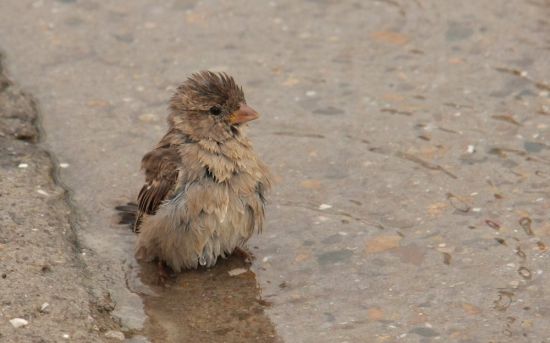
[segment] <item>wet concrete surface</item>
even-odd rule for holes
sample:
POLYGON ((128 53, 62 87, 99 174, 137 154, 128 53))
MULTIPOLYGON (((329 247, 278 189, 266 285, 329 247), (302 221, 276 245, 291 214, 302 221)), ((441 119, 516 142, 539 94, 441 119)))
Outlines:
POLYGON ((109 285, 117 305, 113 314, 120 317, 128 335, 147 335, 155 342, 194 334, 197 339, 216 341, 272 339, 290 342, 546 342, 550 340, 548 278, 550 170, 550 109, 549 20, 550 6, 547 1, 474 2, 417 1, 274 1, 267 3, 244 1, 173 1, 155 4, 144 1, 24 1, 5 3, 0 14, 0 46, 6 51, 11 71, 39 101, 47 138, 45 144, 68 167, 60 170, 62 180, 71 188, 88 265, 95 267, 96 281, 109 285), (132 258, 133 235, 124 227, 115 225, 113 207, 134 197, 142 183, 138 160, 163 134, 167 100, 176 85, 192 72, 203 69, 226 70, 242 83, 249 103, 264 115, 248 130, 257 149, 278 177, 264 232, 249 243, 256 257, 251 271, 229 278, 227 272, 238 267, 232 260, 217 268, 181 274, 166 289, 158 290, 132 258), (233 294, 242 301, 226 300, 230 315, 219 302, 233 294), (198 314, 181 316, 189 306, 198 314))
MULTIPOLYGON (((51 155, 36 144, 40 139, 37 110, 33 98, 8 77, 3 67, 3 56, 0 54, 0 339, 1 343, 22 342, 59 342, 65 338, 82 342, 103 342, 105 333, 118 331, 118 325, 104 309, 101 299, 91 296, 86 267, 81 261, 75 233, 71 226, 70 211, 65 200, 66 192, 56 181, 51 155)), ((101 294, 101 288, 96 288, 97 294, 101 294)))

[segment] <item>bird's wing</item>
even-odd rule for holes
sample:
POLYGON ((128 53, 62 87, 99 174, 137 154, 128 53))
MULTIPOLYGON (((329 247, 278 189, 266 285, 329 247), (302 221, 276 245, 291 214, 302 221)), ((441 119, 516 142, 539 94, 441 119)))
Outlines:
POLYGON ((142 216, 145 214, 151 215, 155 214, 161 204, 170 194, 174 189, 176 185, 178 176, 178 167, 181 163, 181 159, 176 149, 173 145, 159 146, 145 155, 142 160, 142 168, 145 172, 146 182, 139 193, 138 198, 138 207, 136 221, 134 227, 134 232, 139 232, 139 225, 141 224, 142 216))

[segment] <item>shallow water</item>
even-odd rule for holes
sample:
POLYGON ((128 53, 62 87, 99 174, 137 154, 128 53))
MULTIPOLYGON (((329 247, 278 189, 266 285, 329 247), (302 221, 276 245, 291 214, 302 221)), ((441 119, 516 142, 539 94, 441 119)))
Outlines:
POLYGON ((157 267, 151 263, 142 265, 135 281, 131 276, 128 281, 131 289, 142 295, 148 319, 139 334, 154 338, 160 341, 175 342, 187 341, 202 342, 222 341, 227 342, 279 342, 273 325, 264 312, 264 308, 269 307, 269 303, 261 299, 260 291, 255 275, 241 259, 234 257, 221 261, 215 269, 206 270, 188 271, 159 283, 157 267))
POLYGON ((214 341, 357 342, 430 342, 543 341, 550 336, 546 318, 550 310, 550 296, 547 291, 550 190, 550 118, 548 45, 550 8, 545 1, 513 1, 494 6, 493 2, 390 1, 344 2, 324 1, 293 2, 175 1, 154 5, 142 0, 133 2, 23 1, 5 4, 0 14, 0 46, 6 50, 9 68, 40 103, 48 146, 69 167, 61 170, 61 177, 72 190, 79 217, 80 236, 87 250, 88 263, 97 267, 110 287, 127 334, 148 335, 152 341, 179 341, 185 337, 214 341), (247 273, 232 277, 227 272, 243 266, 234 258, 210 270, 183 273, 162 289, 153 284, 154 272, 137 265, 132 257, 134 236, 124 227, 115 225, 113 207, 133 199, 142 182, 138 160, 163 135, 166 102, 175 86, 193 71, 204 69, 227 70, 243 84, 248 103, 264 115, 249 128, 254 145, 279 178, 269 206, 266 230, 249 243, 256 259, 247 273))

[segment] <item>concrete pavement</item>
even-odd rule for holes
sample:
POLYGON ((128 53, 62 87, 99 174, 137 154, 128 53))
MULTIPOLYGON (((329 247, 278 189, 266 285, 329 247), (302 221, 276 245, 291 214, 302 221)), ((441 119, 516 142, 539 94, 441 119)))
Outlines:
POLYGON ((550 299, 547 289, 550 185, 549 100, 549 2, 437 1, 172 1, 155 4, 145 1, 39 1, 6 2, 0 12, 0 42, 15 77, 37 98, 46 134, 45 146, 69 167, 60 170, 61 179, 71 190, 78 217, 78 233, 94 282, 109 288, 117 304, 113 314, 121 319, 126 334, 175 341, 188 337, 212 341, 281 340, 288 342, 508 342, 544 342, 550 339, 547 321, 550 299), (245 89, 248 102, 264 115, 248 130, 256 147, 278 177, 264 233, 250 243, 257 258, 246 280, 225 277, 235 261, 209 271, 181 275, 168 290, 155 289, 132 257, 133 234, 113 224, 114 206, 134 197, 142 182, 138 160, 163 134, 166 103, 174 88, 189 74, 200 69, 223 70, 235 76, 245 89), (244 303, 222 302, 234 295, 244 303), (251 301, 261 296, 260 308, 251 301))

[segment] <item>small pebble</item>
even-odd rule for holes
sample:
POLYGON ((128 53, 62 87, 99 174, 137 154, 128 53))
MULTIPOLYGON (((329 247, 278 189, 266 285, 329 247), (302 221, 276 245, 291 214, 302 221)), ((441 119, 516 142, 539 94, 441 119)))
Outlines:
POLYGON ((471 154, 475 152, 475 146, 473 145, 468 145, 467 150, 467 152, 471 154))
POLYGON ((42 313, 48 312, 47 309, 49 307, 49 303, 46 302, 42 304, 40 308, 40 312, 44 312, 42 313))
POLYGON ((110 338, 116 339, 122 341, 125 339, 125 336, 123 332, 112 330, 110 330, 105 333, 105 337, 110 338))
POLYGON ((70 337, 70 335, 68 334, 62 334, 62 337, 65 339, 69 339, 70 337))
POLYGON ((472 208, 472 211, 475 212, 480 212, 481 210, 481 208, 472 208))
POLYGON ((28 168, 28 164, 26 163, 21 163, 18 165, 18 169, 19 168, 23 169, 28 168))
POLYGON ((326 204, 321 204, 319 207, 320 210, 323 210, 332 208, 332 205, 326 204))
POLYGON ((28 325, 28 321, 22 318, 15 318, 10 320, 9 319, 10 324, 15 328, 23 327, 24 326, 28 325))
POLYGON ((232 270, 231 270, 228 272, 230 276, 236 276, 247 272, 247 270, 243 268, 236 268, 232 270))
POLYGON ((37 193, 38 193, 45 196, 48 196, 49 194, 43 190, 39 189, 38 188, 37 193))
POLYGON ((315 91, 311 90, 306 92, 306 96, 311 97, 317 96, 316 95, 317 93, 315 91))
POLYGON ((152 113, 146 113, 139 116, 139 120, 145 123, 149 123, 156 122, 159 120, 158 116, 152 113))
POLYGON ((59 166, 61 168, 68 168, 69 166, 69 164, 67 163, 60 163, 59 166))

